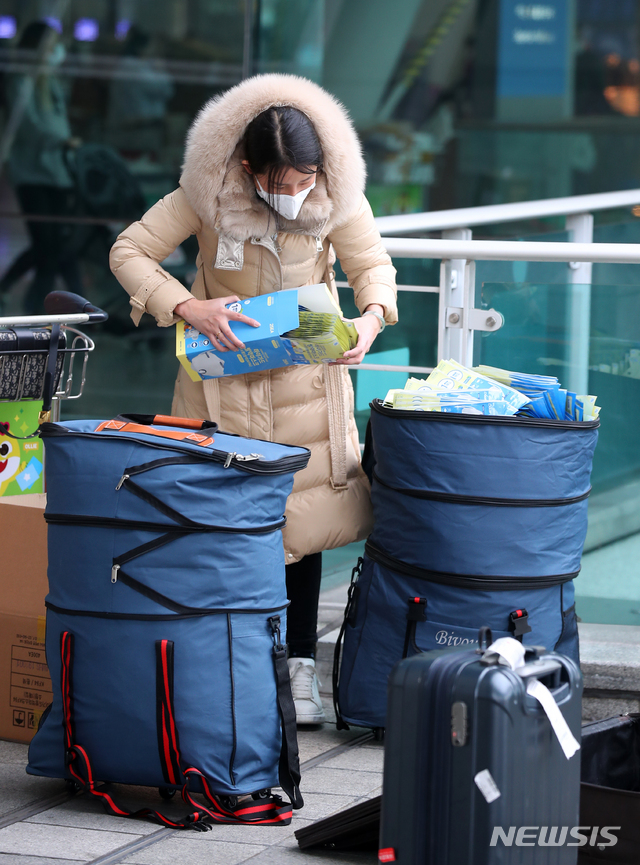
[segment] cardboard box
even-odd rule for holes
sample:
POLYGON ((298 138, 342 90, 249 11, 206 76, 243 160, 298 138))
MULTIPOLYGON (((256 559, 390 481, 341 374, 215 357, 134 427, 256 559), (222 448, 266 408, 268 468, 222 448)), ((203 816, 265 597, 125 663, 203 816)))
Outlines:
POLYGON ((191 379, 197 381, 295 365, 305 365, 330 361, 342 356, 345 348, 331 329, 311 338, 287 336, 301 325, 299 310, 331 316, 335 327, 346 328, 353 348, 357 341, 357 332, 352 322, 341 323, 341 310, 325 284, 317 284, 250 298, 228 305, 231 309, 253 318, 261 324, 256 328, 241 322, 230 322, 231 330, 246 346, 244 350, 220 352, 213 348, 209 339, 184 321, 178 322, 176 329, 176 355, 191 379))
MULTIPOLYGON (((39 494, 43 492, 43 465, 44 461, 42 440, 38 437, 27 441, 21 441, 2 434, 0 426, 0 497, 39 494)), ((38 429, 38 416, 42 406, 42 402, 28 401, 12 403, 0 403, 0 422, 9 424, 9 431, 18 436, 26 436, 38 429)))
POLYGON ((48 590, 47 573, 47 529, 43 515, 46 499, 44 495, 32 494, 0 499, 0 544, 2 566, 0 570, 0 738, 21 742, 29 742, 36 730, 42 713, 52 699, 52 688, 45 657, 45 597, 48 590))

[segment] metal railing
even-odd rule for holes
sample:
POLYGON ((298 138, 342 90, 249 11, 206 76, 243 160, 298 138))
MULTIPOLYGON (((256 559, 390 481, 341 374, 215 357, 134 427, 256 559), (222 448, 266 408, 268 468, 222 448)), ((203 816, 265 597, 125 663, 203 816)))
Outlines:
POLYGON ((401 235, 413 233, 449 230, 556 216, 568 217, 636 205, 640 204, 640 189, 528 201, 504 204, 388 216, 376 218, 377 227, 382 235, 401 235))
MULTIPOLYGON (((569 268, 569 346, 567 387, 578 393, 587 393, 588 387, 590 312, 590 290, 593 263, 640 263, 640 244, 593 243, 593 212, 640 205, 640 189, 617 192, 384 217, 376 219, 377 226, 385 238, 385 245, 392 258, 441 259, 440 284, 435 286, 398 285, 398 292, 437 292, 439 296, 438 339, 437 360, 450 357, 469 367, 473 362, 474 331, 496 331, 503 325, 502 315, 495 310, 475 309, 475 261, 480 260, 566 262, 569 268), (567 242, 492 240, 472 240, 472 227, 564 215, 566 229, 572 239, 567 242), (402 234, 415 234, 442 231, 442 239, 394 236, 402 234)), ((430 373, 431 367, 388 365, 365 363, 357 367, 363 369, 418 373, 430 373)))

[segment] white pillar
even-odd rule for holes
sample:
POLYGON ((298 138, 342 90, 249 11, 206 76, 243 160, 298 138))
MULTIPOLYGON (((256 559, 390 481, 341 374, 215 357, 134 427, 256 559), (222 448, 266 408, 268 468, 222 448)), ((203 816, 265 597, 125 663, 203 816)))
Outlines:
MULTIPOLYGON (((586 394, 588 389, 590 329, 590 318, 592 267, 591 262, 571 262, 569 266, 570 270, 567 307, 568 373, 562 383, 564 387, 578 394, 586 394)), ((567 216, 565 224, 572 242, 593 243, 593 215, 588 213, 567 216)))

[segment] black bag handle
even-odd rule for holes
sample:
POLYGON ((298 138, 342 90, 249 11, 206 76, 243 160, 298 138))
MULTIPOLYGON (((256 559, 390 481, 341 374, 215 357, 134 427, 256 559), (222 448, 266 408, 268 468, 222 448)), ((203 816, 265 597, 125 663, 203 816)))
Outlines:
POLYGON ((215 433, 218 429, 218 424, 212 420, 185 418, 174 416, 168 416, 159 414, 153 415, 143 414, 128 413, 118 415, 115 421, 128 421, 143 425, 156 425, 177 427, 195 430, 209 430, 215 433))
POLYGON ((360 575, 364 559, 359 557, 356 565, 352 570, 351 580, 343 620, 335 646, 332 673, 332 688, 337 730, 350 730, 349 724, 342 718, 338 698, 338 690, 341 650, 347 623, 353 623, 358 593, 357 581, 360 575))

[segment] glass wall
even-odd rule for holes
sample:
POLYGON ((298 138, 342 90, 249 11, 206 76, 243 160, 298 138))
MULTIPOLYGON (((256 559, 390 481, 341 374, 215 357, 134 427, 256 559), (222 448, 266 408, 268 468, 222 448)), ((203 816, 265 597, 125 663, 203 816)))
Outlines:
MULTIPOLYGON (((367 194, 376 214, 436 209, 640 186, 640 73, 637 23, 640 0, 549 0, 533 4, 516 0, 398 0, 391 13, 387 0, 4 0, 0 6, 0 311, 39 310, 44 288, 33 275, 33 236, 55 247, 66 263, 54 274, 55 285, 81 291, 111 314, 110 322, 99 331, 101 351, 92 361, 86 398, 73 410, 104 413, 126 407, 167 409, 175 367, 170 335, 145 318, 138 330, 131 326, 126 298, 107 268, 107 250, 121 227, 178 184, 186 128, 203 102, 251 73, 273 71, 300 73, 324 85, 346 104, 361 135, 369 171, 367 194), (56 157, 55 181, 68 191, 51 203, 34 187, 51 150, 23 146, 29 127, 30 98, 45 105, 37 118, 43 143, 53 127, 65 144, 56 157), (50 63, 28 33, 30 23, 44 19, 54 27, 67 54, 50 63)), ((376 351, 408 350, 411 365, 429 366, 435 358, 434 298, 408 293, 401 295, 402 323, 376 343, 376 351)), ((194 277, 195 246, 191 240, 173 253, 163 265, 188 286, 194 277)), ((401 262, 401 282, 437 284, 437 264, 401 262)), ((557 232, 558 224, 548 220, 519 227, 528 233, 557 232)), ((482 281, 528 281, 519 276, 485 277, 482 281)), ((505 234, 504 226, 481 232, 505 234)))
MULTIPOLYGON (((168 412, 176 369, 172 329, 158 329, 148 316, 134 329, 127 297, 108 270, 107 253, 118 231, 178 184, 186 129, 203 102, 254 72, 277 71, 305 75, 326 87, 347 106, 361 137, 368 168, 367 194, 376 215, 434 210, 640 187, 640 0, 382 0, 0 0, 0 314, 40 310, 44 294, 52 287, 76 290, 109 312, 110 321, 91 332, 99 347, 90 361, 85 396, 63 408, 67 415, 106 417, 123 411, 168 412), (48 22, 64 51, 34 39, 33 22, 48 22), (45 279, 35 268, 34 244, 51 251, 52 268, 45 279), (49 196, 41 187, 54 184, 59 192, 49 196)), ((635 266, 594 266, 589 339, 589 388, 601 397, 604 424, 594 472, 595 494, 627 496, 627 511, 634 511, 640 463, 634 436, 640 311, 635 266)), ((506 314, 505 330, 477 337, 479 357, 485 362, 562 375, 567 370, 570 275, 567 266, 485 262, 478 266, 478 298, 506 314)), ((437 295, 401 293, 399 326, 385 330, 368 360, 430 367, 436 360, 437 295)), ((597 218, 596 240, 640 242, 640 208, 597 218)), ((561 219, 476 230, 475 236, 534 236, 567 240, 561 219)), ((195 275, 196 243, 191 239, 170 255, 162 265, 189 287, 195 275)), ((439 262, 399 261, 399 281, 412 285, 437 285, 439 262)), ((387 387, 361 372, 355 373, 357 415, 363 431, 371 389, 387 387)), ((640 530, 632 519, 601 517, 600 542, 640 530)), ((345 312, 356 314, 347 290, 341 291, 345 312)), ((604 598, 593 586, 584 596, 604 598)))

